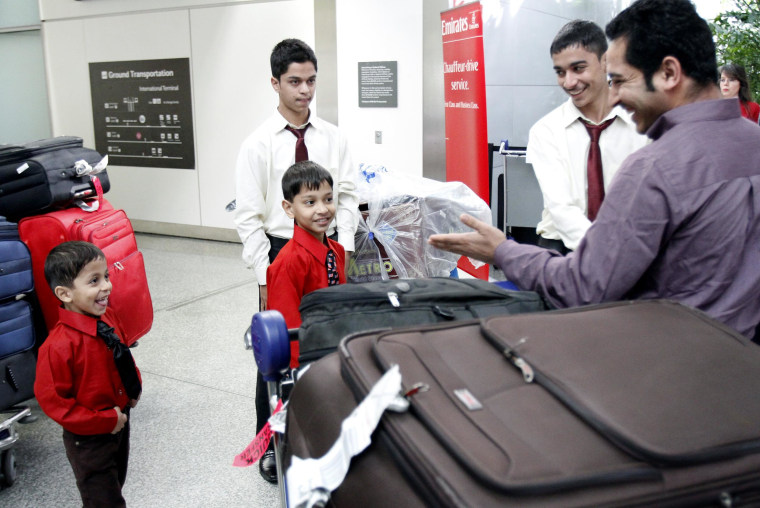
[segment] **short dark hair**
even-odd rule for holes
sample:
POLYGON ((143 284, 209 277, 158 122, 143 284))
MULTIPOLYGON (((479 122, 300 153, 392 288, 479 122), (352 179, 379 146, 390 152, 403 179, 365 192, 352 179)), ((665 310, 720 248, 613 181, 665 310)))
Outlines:
POLYGON ((91 243, 82 241, 69 241, 60 244, 53 248, 48 255, 45 261, 44 268, 44 274, 49 286, 54 291, 56 286, 72 287, 75 279, 87 264, 97 259, 106 259, 104 254, 101 249, 91 243))
POLYGON ((606 35, 611 41, 622 37, 627 40, 626 60, 632 66, 642 71, 648 89, 653 91, 652 76, 659 69, 663 59, 668 56, 673 56, 679 61, 684 73, 702 87, 716 83, 718 79, 717 65, 713 37, 707 22, 699 16, 690 0, 639 0, 620 13, 606 26, 606 35))
POLYGON ((316 72, 317 68, 317 59, 313 50, 305 43, 299 39, 289 38, 278 43, 273 49, 270 58, 270 63, 272 75, 275 79, 279 80, 282 75, 286 73, 291 63, 295 62, 298 63, 312 62, 316 72))
POLYGON ((578 45, 590 52, 595 53, 600 60, 607 49, 608 45, 604 32, 600 26, 593 22, 585 20, 576 19, 564 25, 556 35, 550 47, 550 56, 556 55, 565 49, 569 47, 578 45))
POLYGON ((719 75, 725 73, 729 78, 738 80, 740 84, 739 95, 739 99, 744 103, 752 101, 752 94, 749 85, 749 81, 744 67, 740 65, 732 63, 727 63, 719 68, 719 75))
POLYGON ((300 193, 304 187, 310 190, 318 190, 320 186, 323 182, 327 182, 332 189, 333 181, 331 173, 315 162, 311 161, 302 161, 296 163, 289 167, 282 177, 282 189, 284 198, 288 201, 292 203, 296 195, 300 193))

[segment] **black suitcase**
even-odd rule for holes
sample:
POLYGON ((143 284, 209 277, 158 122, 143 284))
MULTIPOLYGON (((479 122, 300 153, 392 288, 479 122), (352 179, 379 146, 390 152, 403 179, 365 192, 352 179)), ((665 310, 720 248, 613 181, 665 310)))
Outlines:
MULTIPOLYGON (((95 196, 98 192, 90 174, 78 175, 75 166, 78 161, 84 161, 91 166, 96 166, 105 158, 96 151, 83 146, 82 138, 70 136, 62 136, 53 138, 35 141, 20 145, 5 145, 0 148, 0 214, 9 218, 15 222, 26 216, 37 215, 54 209, 69 207, 77 200, 95 196)), ((111 188, 106 170, 96 173, 104 194, 111 188)))
POLYGON ((299 363, 303 364, 317 359, 335 350, 342 338, 357 331, 444 322, 483 317, 500 314, 513 314, 546 310, 545 303, 537 293, 525 291, 509 291, 489 282, 477 279, 423 278, 419 279, 397 279, 331 286, 315 291, 304 296, 299 309, 303 321, 297 333, 300 347, 299 363))
MULTIPOLYGON (((410 409, 401 413, 385 412, 368 448, 352 460, 347 477, 331 495, 332 506, 471 506, 570 507, 643 506, 757 506, 760 500, 760 349, 739 334, 699 312, 672 302, 646 301, 619 303, 373 333, 360 333, 343 340, 338 352, 312 364, 296 383, 288 403, 284 467, 289 468, 298 458, 323 457, 341 433, 341 424, 390 366, 400 367, 402 393, 409 393, 410 409)), ((321 483, 317 476, 298 474, 295 468, 286 474, 291 507, 321 483)))

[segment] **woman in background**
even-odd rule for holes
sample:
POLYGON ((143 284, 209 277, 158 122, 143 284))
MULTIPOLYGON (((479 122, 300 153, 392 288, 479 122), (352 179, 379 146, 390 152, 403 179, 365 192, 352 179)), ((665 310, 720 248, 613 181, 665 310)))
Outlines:
POLYGON ((760 116, 760 105, 752 101, 752 97, 746 72, 744 67, 732 63, 728 63, 720 68, 720 87, 723 98, 739 98, 742 116, 749 119, 757 124, 760 116))

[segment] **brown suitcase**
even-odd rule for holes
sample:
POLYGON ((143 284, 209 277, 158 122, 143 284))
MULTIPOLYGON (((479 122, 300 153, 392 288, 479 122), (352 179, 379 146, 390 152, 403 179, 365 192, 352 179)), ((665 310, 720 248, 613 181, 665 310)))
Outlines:
POLYGON ((701 313, 669 301, 615 303, 551 312, 492 317, 483 320, 357 334, 344 339, 338 352, 314 363, 295 385, 288 405, 285 469, 293 457, 321 457, 340 433, 340 424, 391 364, 399 364, 404 392, 420 382, 429 388, 410 397, 411 409, 403 413, 385 413, 368 450, 353 459, 349 473, 330 501, 336 506, 555 506, 740 506, 760 503, 760 349, 742 336, 701 313))

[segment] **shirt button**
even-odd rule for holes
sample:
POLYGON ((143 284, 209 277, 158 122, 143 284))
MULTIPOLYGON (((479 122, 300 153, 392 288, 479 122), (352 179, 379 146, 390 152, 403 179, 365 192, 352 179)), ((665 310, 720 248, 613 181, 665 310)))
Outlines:
POLYGON ((118 391, 119 396, 120 395, 124 394, 123 393, 123 392, 120 388, 118 391))

